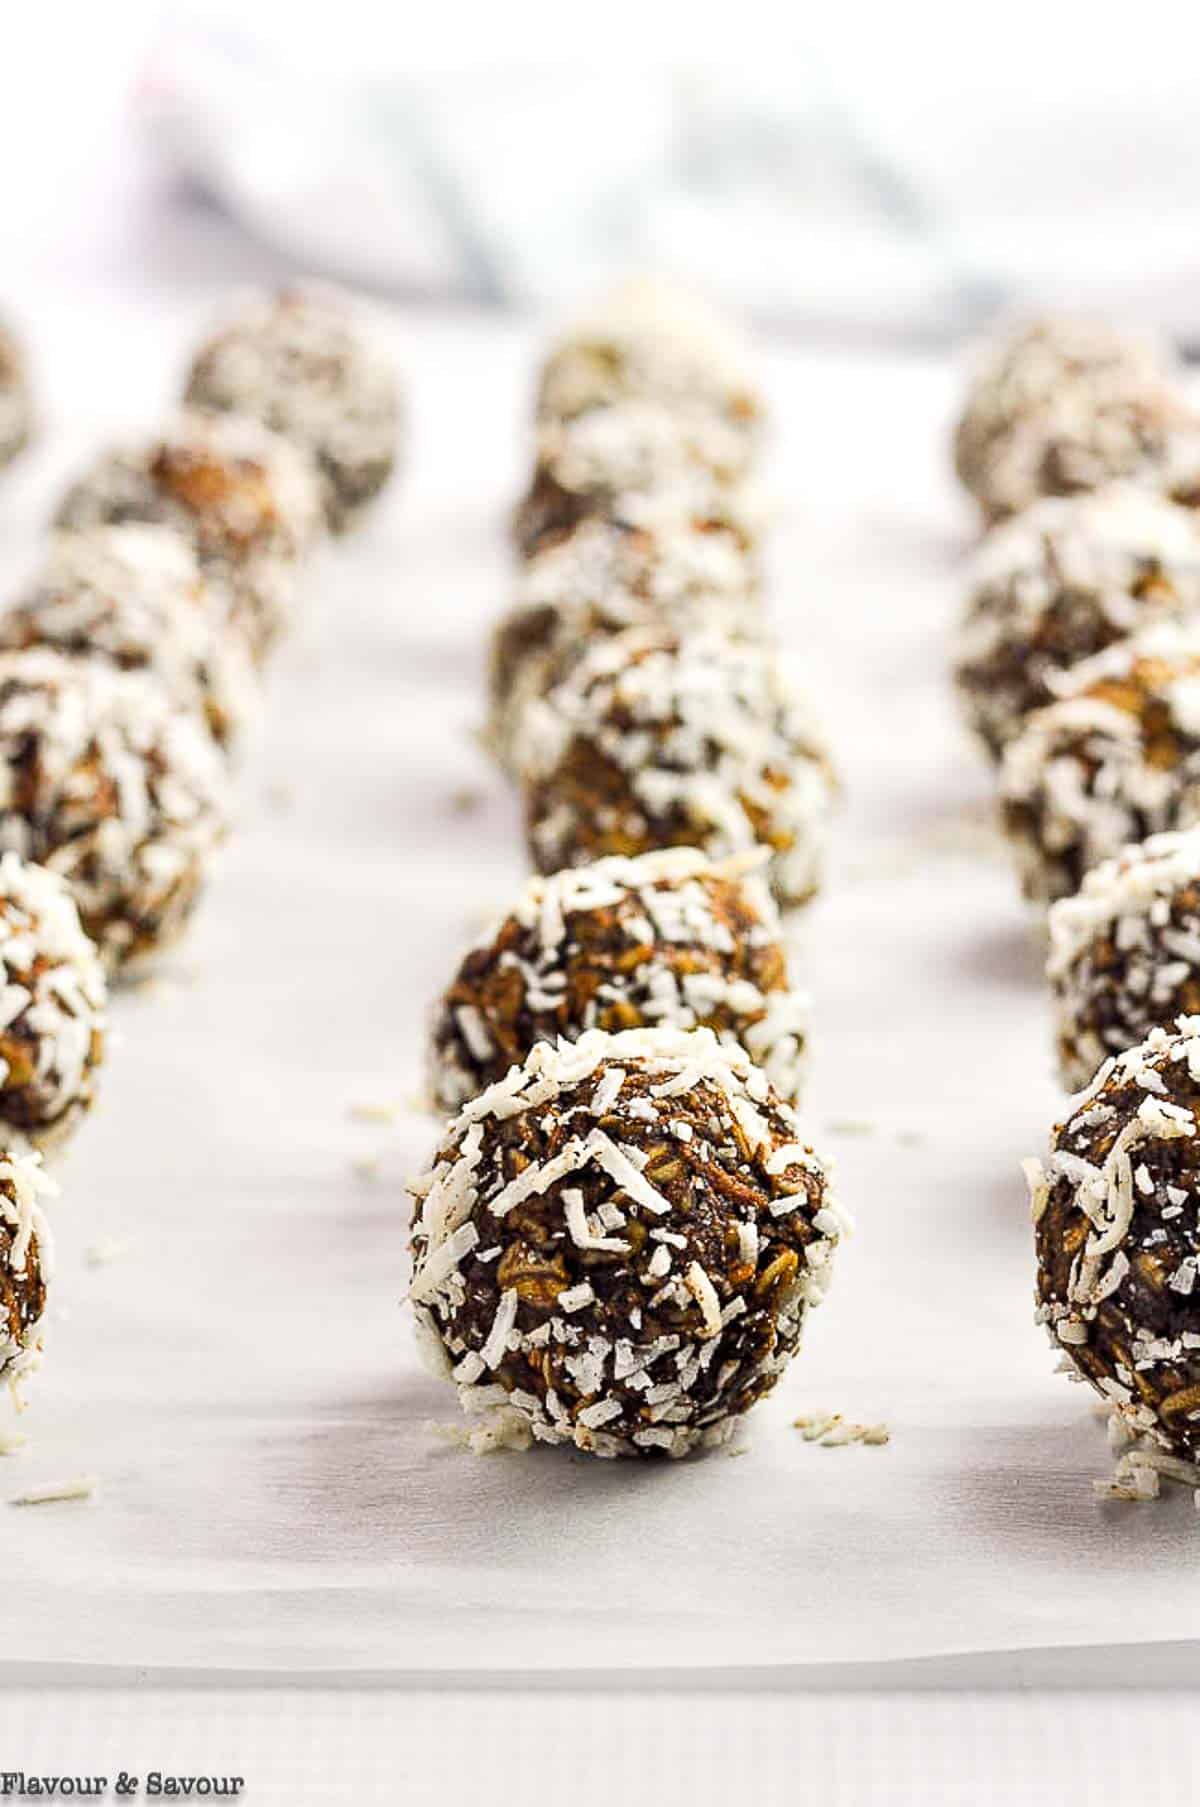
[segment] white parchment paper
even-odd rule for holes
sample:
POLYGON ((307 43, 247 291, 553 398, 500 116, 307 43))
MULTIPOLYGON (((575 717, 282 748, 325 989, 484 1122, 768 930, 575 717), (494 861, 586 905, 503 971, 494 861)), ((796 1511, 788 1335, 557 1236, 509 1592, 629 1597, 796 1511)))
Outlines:
MULTIPOLYGON (((847 784, 828 896, 797 928, 797 963, 817 1002, 809 1133, 838 1160, 841 1194, 860 1224, 799 1360, 733 1452, 682 1465, 609 1465, 549 1452, 478 1459, 446 1446, 427 1426, 455 1416, 454 1398, 419 1370, 398 1299, 405 1282, 403 1172, 427 1159, 436 1128, 417 1111, 423 1013, 466 936, 505 901, 524 871, 516 805, 468 737, 479 712, 484 629, 507 591, 501 513, 519 478, 532 335, 417 321, 395 331, 415 396, 410 468, 359 542, 332 550, 314 575, 308 625, 275 674, 261 741, 246 764, 241 828, 194 933, 161 985, 120 999, 103 1103, 66 1164, 57 1221, 61 1268, 52 1340, 24 1422, 28 1448, 0 1465, 0 1501, 38 1484, 93 1474, 94 1499, 1 1512, 5 1538, 4 1620, 9 1661, 291 1672, 533 1671, 612 1666, 824 1665, 1043 1646, 1190 1639, 1200 1626, 1196 1514, 1186 1493, 1150 1507, 1102 1506, 1090 1486, 1109 1466, 1103 1431, 1032 1323, 1031 1237, 1018 1158, 1040 1148, 1056 1105, 1044 998, 1010 872, 982 832, 990 780, 959 733, 943 675, 964 522, 943 470, 952 373, 933 364, 805 355, 769 365, 777 411, 775 608, 791 661, 819 695, 847 784), (892 1426, 887 1448, 806 1445, 791 1420, 820 1407, 892 1426)), ((20 571, 59 475, 107 423, 152 418, 199 314, 46 301, 34 321, 49 396, 46 449, 0 484, 5 571, 20 571)))

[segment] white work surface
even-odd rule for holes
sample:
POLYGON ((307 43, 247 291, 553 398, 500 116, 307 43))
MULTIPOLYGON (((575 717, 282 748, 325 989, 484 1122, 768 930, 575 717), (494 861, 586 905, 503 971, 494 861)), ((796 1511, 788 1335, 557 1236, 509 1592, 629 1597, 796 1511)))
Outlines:
MULTIPOLYGON (((606 1464, 552 1452, 472 1458, 434 1433, 457 1406, 418 1366, 404 1312, 405 1172, 427 1160, 437 1126, 417 1109, 425 1010, 468 936, 509 898, 525 870, 517 804, 476 748, 486 631, 509 585, 502 514, 521 477, 532 339, 472 321, 434 324, 416 315, 395 324, 414 416, 407 467, 358 540, 331 548, 312 574, 306 624, 273 673, 262 729, 242 774, 240 823, 193 933, 159 984, 119 998, 101 1104, 64 1165, 59 1274, 47 1355, 22 1424, 29 1446, 0 1467, 0 1500, 42 1483, 95 1476, 93 1499, 5 1512, 5 1717, 32 1739, 38 1726, 146 1724, 154 1693, 130 1697, 127 1684, 435 1686, 443 1691, 382 1718, 419 1730, 463 1685, 645 1687, 630 1669, 706 1689, 1186 1683, 1200 1675, 1200 1524, 1187 1492, 1141 1507, 1099 1504, 1091 1483, 1109 1471, 1104 1431, 1032 1322, 1032 1242, 1019 1158, 1040 1149, 1057 1105, 1043 992, 1012 877, 986 830, 990 778, 958 730, 944 671, 966 520, 945 473, 944 440, 956 379, 933 362, 807 353, 766 365, 778 423, 767 472, 779 505, 771 605, 792 666, 818 699, 845 783, 826 896, 793 930, 797 976, 814 994, 813 1069, 805 1119, 859 1225, 794 1367, 730 1452, 681 1464, 606 1464), (891 1426, 887 1447, 826 1449, 805 1443, 791 1421, 819 1407, 891 1426)), ((204 308, 92 303, 38 305, 35 349, 49 395, 43 447, 0 481, 0 549, 6 581, 28 567, 60 478, 107 429, 154 420, 204 308)), ((268 1695, 262 1723, 279 1727, 311 1712, 289 1693, 268 1695)), ((499 1719, 487 1693, 465 1698, 481 1724, 499 1719)), ((702 1697, 688 1724, 720 1725, 702 1697)), ((837 1720, 830 1694, 803 1711, 837 1720)), ((740 1727, 747 1697, 725 1692, 740 1727)))

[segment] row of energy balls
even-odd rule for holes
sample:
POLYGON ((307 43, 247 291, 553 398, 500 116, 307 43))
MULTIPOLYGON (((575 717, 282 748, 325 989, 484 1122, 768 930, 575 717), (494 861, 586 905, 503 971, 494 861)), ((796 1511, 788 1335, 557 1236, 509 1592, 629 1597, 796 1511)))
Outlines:
POLYGON ((1200 423, 1168 367, 1148 349, 1100 325, 1041 323, 1009 339, 979 375, 957 433, 957 469, 991 525, 976 558, 956 659, 956 679, 973 729, 998 766, 1002 814, 1026 897, 1045 910, 1061 1080, 1074 1095, 1044 1163, 1028 1162, 1036 1228, 1039 1316, 1074 1373, 1087 1379, 1113 1408, 1114 1442, 1129 1445, 1109 1494, 1153 1497, 1161 1473, 1200 1483, 1200 949, 1200 423))
POLYGON ((840 1225, 825 1166, 802 1139, 794 1112, 804 1045, 804 1008, 791 988, 776 906, 802 904, 815 892, 833 779, 821 739, 779 672, 762 620, 758 506, 748 483, 763 417, 741 343, 695 302, 655 284, 627 288, 565 334, 544 365, 538 398, 535 473, 513 524, 522 561, 516 604, 494 634, 489 742, 523 791, 534 877, 507 917, 466 955, 432 1020, 431 1085, 438 1106, 453 1116, 431 1170, 413 1183, 413 1301, 422 1349, 476 1419, 471 1446, 564 1444, 605 1457, 687 1452, 722 1442, 795 1354, 807 1309, 823 1296, 840 1225))
MULTIPOLYGON (((56 512, 54 537, 40 570, 0 616, 0 1379, 15 1390, 40 1355, 53 1243, 38 1200, 53 1186, 41 1167, 43 1153, 62 1143, 91 1105, 103 1053, 107 984, 140 971, 178 937, 190 915, 229 823, 228 771, 258 698, 258 674, 289 620, 302 564, 325 526, 340 532, 384 482, 394 460, 400 416, 394 374, 340 298, 315 292, 263 298, 235 315, 197 354, 187 378, 184 413, 158 437, 106 451, 72 484, 56 512)), ((32 432, 33 406, 26 364, 12 336, 0 330, 0 461, 15 454, 32 432)))

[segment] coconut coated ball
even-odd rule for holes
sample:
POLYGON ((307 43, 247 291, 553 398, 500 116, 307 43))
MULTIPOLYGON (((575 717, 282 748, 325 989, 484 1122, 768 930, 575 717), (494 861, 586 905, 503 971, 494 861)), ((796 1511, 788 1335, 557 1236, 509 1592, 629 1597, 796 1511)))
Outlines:
POLYGON ((1200 1454, 1200 1291, 1195 1287, 1200 1256, 1200 1124, 1200 1018, 1184 1018, 1173 1034, 1158 1027, 1143 1041, 1107 1062, 1087 1091, 1071 1101, 1068 1116, 1053 1130, 1047 1160, 1027 1163, 1036 1235, 1038 1317, 1075 1369, 1116 1409, 1130 1436, 1149 1436, 1175 1455, 1194 1462, 1200 1454))
POLYGON ((0 848, 47 867, 67 881, 83 924, 110 972, 133 970, 174 942, 187 921, 228 823, 228 791, 223 760, 195 713, 175 706, 161 683, 149 673, 122 672, 97 659, 74 659, 46 649, 0 655, 0 764, 5 774, 0 804, 0 848))
POLYGON ((207 578, 230 589, 231 612, 256 658, 264 657, 288 625, 294 612, 299 562, 312 550, 321 524, 319 493, 309 462, 286 441, 253 420, 230 415, 207 417, 194 413, 184 417, 160 438, 107 450, 70 489, 59 508, 56 525, 71 531, 138 521, 173 528, 192 543, 207 578))
POLYGON ((1200 624, 1155 628, 1116 644, 1064 676, 1061 700, 1031 715, 1020 735, 1009 743, 1001 770, 1002 814, 1026 898, 1042 906, 1077 892, 1087 871, 1131 843, 1163 831, 1190 826, 1200 811, 1200 624))
POLYGON ((956 433, 954 449, 956 472, 991 523, 1017 513, 1042 497, 1090 491, 1125 478, 1154 483, 1178 433, 1191 431, 1190 413, 1172 386, 1164 363, 1149 346, 1095 321, 1047 318, 1024 325, 997 343, 986 355, 973 382, 956 433))
POLYGON ((969 723, 987 750, 998 759, 1032 712, 1056 699, 1062 674, 1119 639, 1163 620, 1185 619, 1200 607, 1200 530, 1193 515, 1148 492, 1119 486, 1093 494, 1043 500, 988 535, 976 556, 971 573, 966 614, 956 642, 955 679, 969 723))
POLYGON ((740 861, 714 865, 696 850, 680 848, 630 859, 615 858, 531 880, 511 912, 468 952, 433 1015, 430 1062, 431 1088, 439 1107, 452 1113, 521 1062, 538 1041, 577 1040, 592 1028, 615 1032, 643 1027, 708 1028, 757 1062, 780 1097, 791 1103, 799 1095, 808 1001, 791 990, 777 913, 759 874, 740 861))
POLYGON ((48 1288, 52 1279, 54 1262, 53 1241, 40 1201, 57 1190, 42 1169, 40 1155, 15 1147, 0 1152, 0 1383, 16 1391, 40 1363, 48 1288))
POLYGON ((254 668, 242 635, 230 630, 226 589, 207 583, 193 545, 172 529, 132 523, 58 535, 34 581, 0 617, 0 651, 19 651, 40 645, 74 657, 97 657, 123 670, 147 670, 159 678, 176 704, 197 711, 220 746, 231 752, 257 707, 259 694, 254 668))
POLYGON ((402 410, 396 371, 369 323, 347 297, 334 290, 312 286, 255 298, 216 332, 197 354, 186 383, 186 403, 197 409, 252 417, 290 441, 310 459, 318 475, 326 521, 332 531, 344 532, 387 483, 395 464, 402 427, 402 410))
POLYGON ((16 1135, 47 1149, 63 1142, 94 1103, 97 1072, 103 1059, 107 999, 105 977, 94 945, 83 930, 70 892, 61 877, 10 852, 0 856, 0 1117, 9 1147, 16 1135))
POLYGON ((517 755, 524 787, 529 845, 535 868, 545 873, 615 854, 630 856, 674 846, 694 846, 719 859, 763 847, 769 851, 768 881, 780 904, 806 903, 819 886, 835 782, 823 739, 769 651, 708 629, 682 634, 664 628, 618 634, 586 656, 565 681, 528 709, 517 755))
POLYGON ((807 1311, 826 1291, 842 1221, 831 1197, 827 1170, 799 1135, 795 1118, 751 1061, 706 1032, 657 1029, 611 1035, 592 1030, 574 1044, 537 1043, 523 1064, 467 1105, 447 1130, 431 1170, 413 1183, 412 1298, 422 1350, 433 1366, 456 1383, 464 1411, 482 1414, 480 1441, 559 1443, 604 1456, 664 1453, 674 1456, 726 1439, 743 1413, 772 1388, 798 1347, 807 1311))

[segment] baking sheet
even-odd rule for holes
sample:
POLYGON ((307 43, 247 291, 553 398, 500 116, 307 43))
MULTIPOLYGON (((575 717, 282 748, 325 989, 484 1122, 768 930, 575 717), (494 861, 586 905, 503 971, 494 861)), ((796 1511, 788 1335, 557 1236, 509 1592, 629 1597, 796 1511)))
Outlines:
MULTIPOLYGON (((516 805, 475 749, 485 626, 506 596, 502 509, 517 484, 532 335, 413 319, 396 328, 415 394, 411 469, 357 543, 331 551, 314 574, 307 627, 282 660, 243 783, 242 824, 192 938, 158 985, 120 999, 104 1101, 68 1160, 57 1218, 61 1268, 51 1343, 23 1425, 30 1445, 0 1465, 0 1498, 86 1473, 98 1481, 93 1499, 6 1512, 5 1649, 13 1662, 291 1673, 812 1666, 1051 1646, 1190 1639, 1200 1623, 1196 1514, 1185 1491, 1150 1507, 1101 1505, 1090 1487, 1109 1467, 1103 1431, 1033 1325, 1031 1237, 1018 1159, 1040 1148, 1056 1105, 1044 998, 1011 876, 987 834, 988 777, 959 733, 943 676, 963 520, 942 466, 953 374, 932 363, 808 355, 774 360, 775 610, 791 659, 820 697, 847 787, 827 896, 797 928, 797 963, 816 1000, 809 1133, 837 1159, 841 1196, 859 1222, 799 1360, 733 1452, 679 1465, 602 1464, 549 1451, 475 1459, 428 1428, 455 1417, 454 1397, 419 1370, 398 1299, 405 1282, 403 1172, 426 1161, 436 1130, 417 1110, 423 1012, 467 937, 524 873, 516 805), (826 1449, 803 1442, 791 1420, 821 1407, 892 1427, 888 1447, 826 1449)), ((37 308, 51 419, 45 452, 0 485, 4 565, 22 567, 59 474, 108 421, 151 417, 201 309, 70 305, 58 297, 37 308)))

